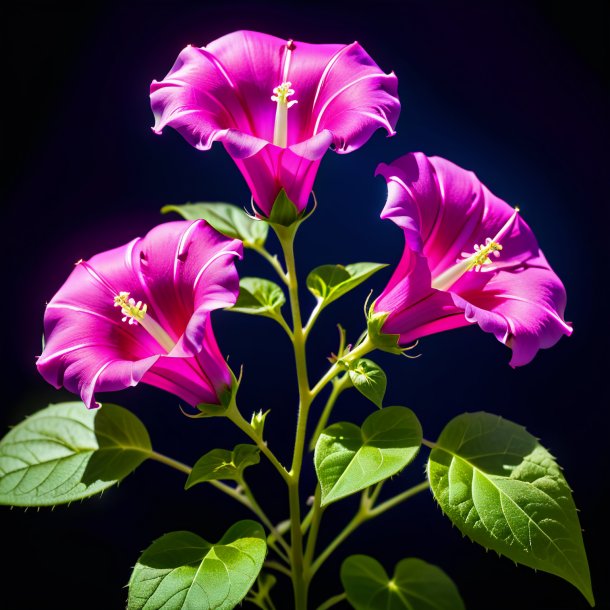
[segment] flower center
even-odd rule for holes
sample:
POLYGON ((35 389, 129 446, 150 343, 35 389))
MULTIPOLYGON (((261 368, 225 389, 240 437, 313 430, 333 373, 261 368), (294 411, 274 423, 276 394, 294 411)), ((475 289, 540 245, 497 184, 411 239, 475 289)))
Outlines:
MULTIPOLYGON (((488 237, 485 241, 485 244, 477 245, 476 243, 474 247, 475 253, 462 252, 461 254, 462 258, 466 259, 467 266, 467 270, 471 270, 474 269, 477 273, 482 269, 484 265, 490 265, 492 262, 489 257, 492 253, 495 257, 499 257, 502 249, 502 245, 488 237)), ((455 262, 463 262, 459 260, 455 262)))
POLYGON ((130 298, 130 292, 122 291, 114 297, 114 307, 120 307, 123 315, 122 321, 132 325, 141 325, 155 340, 162 347, 169 353, 175 347, 175 343, 168 334, 147 312, 147 305, 141 301, 136 302, 134 298, 130 298))
POLYGON ((499 257, 503 246, 499 243, 506 235, 511 228, 515 221, 519 212, 519 208, 515 208, 515 211, 499 231, 494 238, 487 237, 484 244, 474 244, 474 252, 461 252, 461 259, 458 259, 454 265, 442 273, 432 281, 432 288, 439 290, 447 290, 461 278, 466 272, 474 270, 475 272, 484 271, 491 271, 495 269, 489 267, 492 263, 490 256, 499 257))
POLYGON ((136 325, 144 319, 147 311, 147 305, 138 300, 137 304, 134 298, 129 298, 129 292, 123 292, 114 297, 114 307, 121 307, 121 313, 125 314, 122 320, 123 322, 127 322, 131 325, 136 325))
POLYGON ((274 128, 274 136, 273 141, 274 145, 286 148, 288 136, 288 109, 298 102, 296 100, 288 101, 288 97, 292 96, 295 92, 291 87, 291 82, 284 82, 272 90, 274 94, 270 99, 277 103, 274 128))

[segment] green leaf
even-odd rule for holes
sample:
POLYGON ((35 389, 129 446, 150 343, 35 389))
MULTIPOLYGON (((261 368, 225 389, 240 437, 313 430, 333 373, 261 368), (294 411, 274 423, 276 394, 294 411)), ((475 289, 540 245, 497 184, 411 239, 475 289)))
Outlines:
POLYGON ((381 409, 387 386, 387 378, 385 373, 377 364, 370 360, 362 358, 358 360, 350 365, 349 376, 354 387, 381 409))
POLYGON ((274 201, 268 221, 270 223, 288 227, 298 220, 299 214, 297 207, 288 197, 285 190, 282 188, 274 201))
POLYGON ((359 285, 378 271, 388 265, 366 262, 345 265, 326 265, 320 266, 312 270, 309 274, 306 281, 307 286, 310 291, 318 300, 323 301, 325 306, 339 298, 359 285))
POLYGON ((395 406, 382 409, 371 414, 360 428, 352 423, 342 422, 334 424, 324 430, 317 441, 314 457, 315 468, 321 487, 321 504, 325 505, 362 490, 399 472, 413 460, 421 445, 422 433, 421 426, 415 415, 410 409, 395 406))
POLYGON ((107 404, 98 409, 88 410, 81 401, 52 405, 34 414, 13 428, 0 442, 0 504, 19 506, 46 506, 67 503, 94 495, 114 485, 128 475, 149 456, 152 449, 147 431, 139 419, 123 407, 107 404))
POLYGON ((244 313, 254 315, 261 315, 269 317, 276 317, 285 302, 285 296, 283 290, 275 283, 267 279, 251 277, 245 277, 240 280, 240 291, 236 304, 228 310, 230 311, 244 313))
POLYGON ((588 566, 578 518, 570 489, 552 455, 523 427, 487 412, 465 413, 455 418, 446 426, 429 457, 428 473, 432 491, 441 508, 461 532, 485 547, 496 551, 519 563, 560 576, 576 586, 593 606, 594 602, 588 566))
POLYGON ((401 560, 396 566, 393 578, 389 579, 382 565, 371 557, 363 555, 355 555, 347 558, 343 563, 341 569, 341 580, 349 602, 357 610, 443 610, 464 610, 465 606, 455 585, 442 569, 414 557, 401 560))
POLYGON ((215 202, 211 203, 190 203, 182 205, 168 205, 161 208, 161 213, 176 212, 187 220, 204 219, 218 231, 226 236, 243 241, 245 247, 250 247, 254 245, 261 246, 265 243, 269 228, 266 223, 249 217, 243 210, 233 204, 215 202))
POLYGON ((140 557, 134 569, 129 583, 128 610, 230 610, 239 604, 253 584, 262 566, 267 550, 263 528, 255 521, 245 520, 237 523, 230 528, 218 543, 213 545, 194 533, 183 531, 169 533, 156 540, 140 557))
POLYGON ((244 469, 250 466, 258 464, 260 460, 260 450, 255 445, 247 444, 238 444, 233 451, 221 449, 214 449, 207 453, 198 460, 194 466, 189 476, 185 485, 185 490, 198 483, 214 480, 230 480, 241 481, 244 469))

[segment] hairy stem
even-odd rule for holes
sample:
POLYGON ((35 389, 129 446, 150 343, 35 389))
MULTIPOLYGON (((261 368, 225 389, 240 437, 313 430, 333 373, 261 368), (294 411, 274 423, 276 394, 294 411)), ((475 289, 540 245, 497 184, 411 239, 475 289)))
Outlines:
POLYGON ((227 411, 227 417, 250 438, 254 441, 257 446, 267 458, 286 482, 289 483, 291 479, 288 472, 268 447, 266 443, 254 429, 250 423, 245 420, 237 408, 236 404, 232 404, 227 411))
POLYGON ((290 563, 289 557, 291 552, 290 548, 284 539, 279 533, 256 500, 249 487, 242 478, 239 483, 243 490, 243 492, 250 502, 253 511, 274 536, 267 539, 269 545, 286 563, 290 563), (278 548, 276 544, 276 540, 282 548, 283 549, 278 548))
POLYGON ((266 260, 267 260, 274 269, 284 284, 288 285, 287 276, 282 267, 276 256, 271 254, 267 251, 265 247, 257 244, 251 244, 247 247, 249 247, 258 253, 266 260))
POLYGON ((304 558, 305 573, 306 580, 308 577, 307 572, 313 558, 323 511, 320 505, 321 499, 321 492, 320 485, 318 484, 315 491, 313 507, 313 513, 310 531, 308 535, 306 548, 304 558))
POLYGON ((349 374, 345 373, 344 376, 333 379, 333 387, 331 393, 328 398, 310 441, 309 447, 310 451, 313 451, 320 435, 326 426, 335 404, 340 394, 351 385, 349 374))
POLYGON ((429 489, 429 483, 427 480, 412 487, 369 510, 368 514, 370 519, 376 517, 404 501, 425 490, 429 489))
POLYGON ((289 473, 289 501, 291 526, 292 576, 295 600, 295 610, 307 610, 307 584, 304 578, 303 541, 301 527, 301 515, 299 487, 308 414, 312 398, 308 378, 305 344, 306 339, 303 329, 298 292, 298 283, 294 253, 294 239, 298 225, 294 225, 275 229, 280 241, 286 265, 286 274, 292 317, 292 337, 299 395, 299 404, 297 425, 291 469, 289 473))
POLYGON ((382 486, 378 485, 369 495, 367 491, 362 493, 360 507, 354 516, 345 527, 312 564, 309 575, 311 579, 324 563, 330 556, 342 543, 353 532, 363 523, 382 514, 391 508, 404 501, 429 488, 428 480, 412 487, 375 507, 373 505, 376 500, 382 486))

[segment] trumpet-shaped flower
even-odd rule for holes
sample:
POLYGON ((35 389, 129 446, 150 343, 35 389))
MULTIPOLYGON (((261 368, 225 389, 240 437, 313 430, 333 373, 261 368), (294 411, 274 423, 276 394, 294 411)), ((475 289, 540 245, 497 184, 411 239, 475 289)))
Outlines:
POLYGON ((300 212, 306 207, 321 158, 330 145, 339 153, 351 152, 365 143, 376 129, 383 127, 392 136, 401 107, 397 97, 397 80, 394 74, 385 74, 357 42, 349 45, 313 44, 281 39, 257 32, 239 31, 224 36, 201 48, 189 46, 182 51, 165 79, 151 84, 151 103, 155 118, 154 132, 160 133, 167 124, 179 131, 192 145, 201 150, 208 150, 214 141, 221 141, 246 179, 256 203, 266 215, 270 215, 274 201, 282 188, 300 212))
POLYGON ((222 395, 231 385, 231 373, 216 343, 210 320, 210 311, 234 304, 238 293, 238 278, 234 263, 235 257, 241 257, 242 243, 221 235, 203 220, 193 222, 181 221, 163 224, 125 245, 96 255, 87 261, 79 261, 67 280, 47 306, 45 317, 45 348, 37 363, 38 370, 48 382, 78 394, 89 408, 96 407, 95 393, 99 391, 116 391, 143 382, 171 392, 193 406, 202 403, 220 404, 222 395))
POLYGON ((490 192, 473 174, 444 159, 415 153, 406 155, 389 165, 381 164, 376 171, 388 181, 388 199, 381 216, 392 220, 403 230, 406 244, 403 256, 388 285, 374 304, 373 313, 386 317, 381 332, 399 336, 399 344, 405 345, 422 336, 475 323, 513 350, 511 366, 521 366, 531 361, 539 349, 551 347, 564 335, 571 335, 572 329, 563 319, 566 300, 565 289, 543 255, 531 230, 521 217, 517 208, 513 208, 490 192))

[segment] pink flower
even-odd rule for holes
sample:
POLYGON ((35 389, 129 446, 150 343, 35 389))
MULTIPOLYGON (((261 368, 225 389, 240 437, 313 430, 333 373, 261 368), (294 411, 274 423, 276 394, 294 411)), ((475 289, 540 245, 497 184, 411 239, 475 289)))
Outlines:
POLYGON ((388 285, 373 306, 376 314, 388 314, 383 325, 383 333, 399 335, 399 344, 406 345, 423 336, 475 323, 513 350, 511 366, 521 366, 531 361, 539 349, 551 347, 564 335, 571 335, 572 329, 564 320, 566 296, 564 287, 544 257, 531 230, 516 210, 491 193, 473 174, 439 157, 428 158, 422 152, 405 155, 390 165, 381 164, 376 171, 388 181, 388 199, 381 216, 392 220, 403 230, 406 244, 403 256, 388 285))
POLYGON ((95 392, 120 390, 143 382, 171 392, 193 406, 202 403, 220 404, 222 396, 231 385, 231 373, 217 345, 211 326, 210 311, 234 304, 238 293, 238 278, 234 263, 235 257, 241 257, 242 243, 221 235, 203 220, 193 222, 181 221, 162 224, 126 245, 96 255, 88 261, 80 261, 48 306, 45 315, 45 348, 37 363, 38 370, 49 383, 79 394, 89 408, 96 407, 95 392))
POLYGON ((189 143, 201 150, 208 150, 214 141, 222 142, 244 176, 259 207, 268 215, 282 187, 300 212, 306 207, 321 158, 331 144, 338 153, 348 153, 362 146, 380 126, 393 136, 400 109, 397 93, 397 80, 394 74, 384 74, 358 43, 347 45, 312 44, 284 40, 259 32, 239 31, 227 35, 201 48, 189 46, 182 51, 165 79, 151 84, 151 103, 155 118, 154 132, 160 133, 167 124, 179 131, 189 143))

